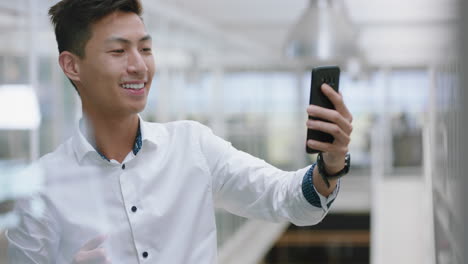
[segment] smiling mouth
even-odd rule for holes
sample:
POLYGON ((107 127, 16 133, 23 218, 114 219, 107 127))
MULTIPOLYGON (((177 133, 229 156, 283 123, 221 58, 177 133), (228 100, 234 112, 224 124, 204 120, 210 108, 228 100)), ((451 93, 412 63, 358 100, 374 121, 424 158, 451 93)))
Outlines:
POLYGON ((120 85, 122 88, 135 90, 139 90, 145 87, 145 83, 140 83, 136 84, 122 84, 120 85))

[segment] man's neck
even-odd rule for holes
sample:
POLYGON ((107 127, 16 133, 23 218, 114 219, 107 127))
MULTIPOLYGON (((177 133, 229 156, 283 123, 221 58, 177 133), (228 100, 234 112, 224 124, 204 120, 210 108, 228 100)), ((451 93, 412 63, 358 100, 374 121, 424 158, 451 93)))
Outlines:
POLYGON ((103 155, 110 160, 113 159, 121 163, 133 148, 139 124, 139 119, 137 114, 116 118, 105 118, 99 117, 99 118, 89 115, 84 114, 84 119, 86 128, 84 132, 86 137, 97 150, 103 155))

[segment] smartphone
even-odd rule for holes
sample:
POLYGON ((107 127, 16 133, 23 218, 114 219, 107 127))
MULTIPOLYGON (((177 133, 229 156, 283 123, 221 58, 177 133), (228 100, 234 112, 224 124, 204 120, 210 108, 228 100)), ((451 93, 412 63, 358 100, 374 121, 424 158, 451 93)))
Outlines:
MULTIPOLYGON (((317 67, 312 69, 311 78, 310 95, 309 104, 311 104, 331 109, 335 109, 333 104, 326 95, 322 93, 321 88, 322 83, 326 83, 332 87, 335 91, 339 92, 339 84, 340 68, 337 66, 326 66, 324 67, 317 67)), ((324 142, 332 143, 335 138, 331 135, 321 131, 309 129, 307 131, 307 140, 311 139, 324 142)), ((321 151, 310 148, 306 145, 306 152, 311 154, 315 153, 319 153, 321 151)), ((319 120, 329 122, 329 121, 309 116, 309 119, 315 120, 319 120)))

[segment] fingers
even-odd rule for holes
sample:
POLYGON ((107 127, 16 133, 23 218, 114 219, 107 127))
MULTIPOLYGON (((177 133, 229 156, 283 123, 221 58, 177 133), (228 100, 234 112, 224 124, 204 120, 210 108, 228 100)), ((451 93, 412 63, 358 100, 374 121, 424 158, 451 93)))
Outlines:
POLYGON ((353 118, 351 114, 344 103, 341 93, 337 93, 332 87, 325 83, 321 86, 322 91, 329 99, 333 104, 335 108, 344 118, 350 122, 352 122, 353 118))
POLYGON ((307 143, 308 147, 327 153, 335 153, 341 156, 345 156, 348 151, 348 146, 346 145, 340 144, 340 145, 329 143, 313 140, 308 140, 307 143))
POLYGON ((73 264, 111 264, 110 260, 108 258, 104 248, 98 247, 107 239, 107 235, 101 235, 94 238, 85 243, 80 250, 74 257, 73 264))
POLYGON ((351 123, 353 118, 343 101, 342 96, 327 84, 323 84, 321 88, 324 93, 334 105, 336 109, 330 109, 313 105, 310 105, 307 109, 308 115, 320 120, 309 119, 306 124, 309 129, 321 131, 329 134, 334 137, 334 141, 330 143, 313 140, 308 140, 307 145, 311 148, 327 153, 333 153, 333 155, 338 157, 346 155, 348 151, 348 146, 351 140, 350 136, 353 129, 353 127, 351 123))
POLYGON ((350 138, 349 134, 345 133, 340 127, 335 124, 327 122, 316 120, 308 120, 307 123, 307 127, 314 130, 318 130, 332 135, 337 142, 336 143, 347 145, 349 144, 351 139, 350 138))
POLYGON ((321 107, 316 106, 314 105, 310 105, 307 109, 308 114, 313 117, 318 118, 325 120, 327 120, 339 126, 346 134, 350 135, 353 129, 352 124, 351 126, 351 121, 347 119, 341 114, 338 111, 321 107))
POLYGON ((334 137, 334 141, 331 143, 314 140, 307 140, 307 146, 313 149, 318 150, 324 153, 324 159, 327 169, 331 169, 331 171, 335 171, 336 168, 342 168, 344 158, 349 150, 350 136, 353 129, 352 124, 353 117, 344 103, 342 95, 338 93, 331 87, 327 84, 322 84, 321 88, 322 91, 333 104, 336 109, 329 109, 313 105, 310 105, 307 109, 308 115, 321 120, 307 120, 307 127, 311 129, 321 131, 330 134, 334 137))
POLYGON ((90 240, 86 243, 85 243, 81 249, 81 250, 86 251, 92 250, 96 248, 102 244, 107 238, 107 235, 101 235, 99 236, 94 238, 90 240))
POLYGON ((73 261, 73 264, 109 264, 111 263, 107 256, 106 251, 102 248, 98 248, 88 251, 81 251, 76 254, 73 261))

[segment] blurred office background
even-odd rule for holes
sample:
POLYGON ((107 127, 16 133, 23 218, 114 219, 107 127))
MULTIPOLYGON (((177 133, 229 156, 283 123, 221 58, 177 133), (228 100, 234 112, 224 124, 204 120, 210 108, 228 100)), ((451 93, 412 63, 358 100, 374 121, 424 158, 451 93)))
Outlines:
MULTIPOLYGON (((352 155, 352 172, 343 179, 340 194, 329 215, 319 225, 305 228, 247 220, 219 210, 217 214, 220 263, 298 264, 303 263, 421 263, 428 264, 463 263, 462 231, 463 215, 458 208, 462 205, 461 181, 463 144, 460 140, 463 126, 460 76, 463 76, 457 36, 458 10, 468 10, 455 0, 244 0, 232 1, 198 0, 144 0, 144 20, 153 38, 157 70, 146 110, 141 114, 145 120, 160 122, 184 119, 196 120, 211 127, 216 134, 232 142, 235 147, 262 158, 281 169, 290 170, 306 166, 316 159, 304 152, 308 100, 311 67, 338 64, 342 70, 340 87, 346 103, 354 116, 354 129, 350 151, 352 155)), ((10 210, 12 201, 40 187, 40 181, 16 176, 23 166, 54 149, 72 134, 81 115, 80 101, 74 89, 64 76, 57 62, 58 53, 52 28, 47 17, 48 8, 57 0, 0 0, 0 203, 0 231, 16 221, 10 210)), ((5 241, 1 238, 0 263, 4 263, 5 241)))

